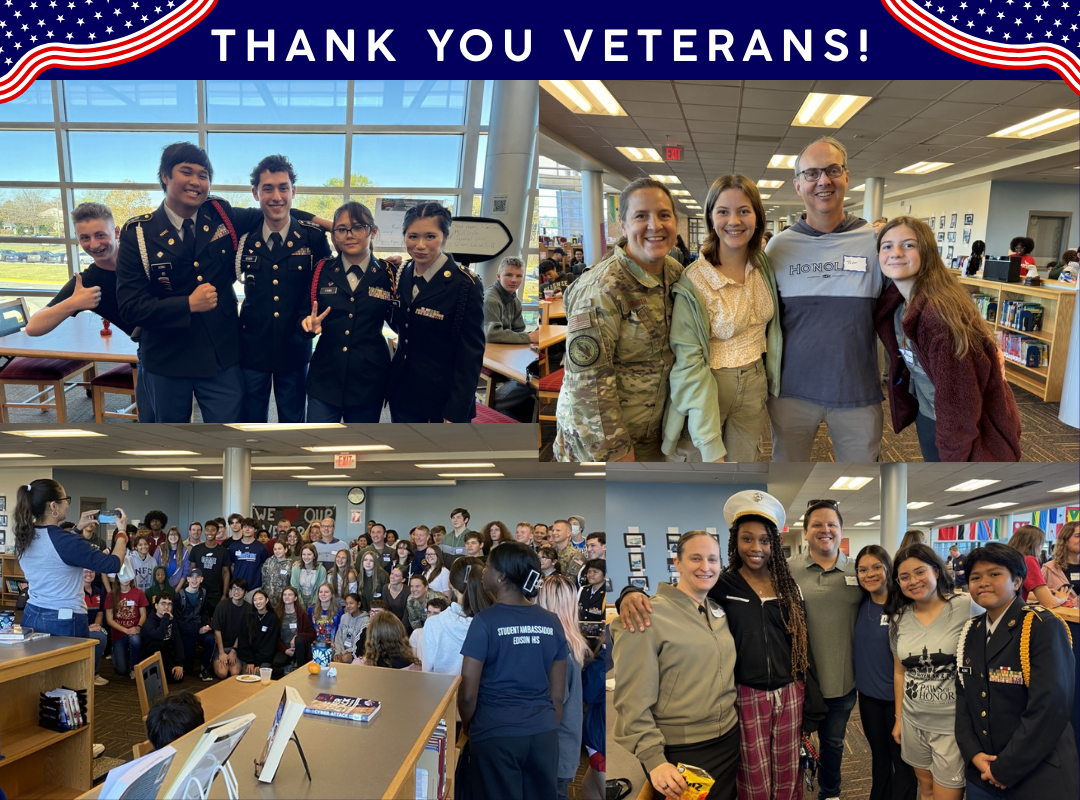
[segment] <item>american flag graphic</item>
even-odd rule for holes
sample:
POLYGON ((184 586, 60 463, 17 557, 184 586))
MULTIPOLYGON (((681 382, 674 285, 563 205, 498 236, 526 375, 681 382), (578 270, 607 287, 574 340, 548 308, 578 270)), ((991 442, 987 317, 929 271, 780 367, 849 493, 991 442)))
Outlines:
POLYGON ((49 68, 89 69, 110 66, 133 60, 164 46, 202 21, 215 6, 217 0, 0 0, 0 102, 7 102, 22 94, 43 71, 49 68))
POLYGON ((940 49, 975 63, 1006 69, 1051 68, 1056 72, 1080 95, 1080 0, 881 0, 889 13, 910 30, 940 49))

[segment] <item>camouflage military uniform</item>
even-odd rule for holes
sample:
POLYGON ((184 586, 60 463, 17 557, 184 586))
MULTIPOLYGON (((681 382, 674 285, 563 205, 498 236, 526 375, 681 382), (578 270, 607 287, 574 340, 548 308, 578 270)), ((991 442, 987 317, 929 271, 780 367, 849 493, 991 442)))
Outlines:
POLYGON ((585 557, 581 551, 568 542, 566 546, 562 550, 558 552, 558 561, 561 574, 568 576, 575 581, 579 572, 584 565, 585 561, 585 557))
POLYGON ((668 340, 673 302, 670 289, 683 271, 677 260, 667 257, 661 274, 651 276, 617 247, 612 255, 588 271, 571 286, 565 299, 568 329, 564 380, 557 406, 557 437, 553 451, 558 461, 614 461, 627 457, 632 446, 637 461, 665 461, 660 449, 664 407, 668 392, 668 377, 675 359, 668 340))

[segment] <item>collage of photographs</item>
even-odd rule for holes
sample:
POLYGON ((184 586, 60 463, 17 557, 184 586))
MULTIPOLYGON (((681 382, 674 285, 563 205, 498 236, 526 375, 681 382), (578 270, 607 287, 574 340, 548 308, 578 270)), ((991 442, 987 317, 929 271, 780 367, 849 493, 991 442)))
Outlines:
POLYGON ((1033 80, 1011 79, 799 80, 155 80, 40 77, 0 110, 0 310, 0 798, 412 798, 428 800, 1068 800, 1080 795, 1080 275, 1080 97, 1065 80, 1033 80))

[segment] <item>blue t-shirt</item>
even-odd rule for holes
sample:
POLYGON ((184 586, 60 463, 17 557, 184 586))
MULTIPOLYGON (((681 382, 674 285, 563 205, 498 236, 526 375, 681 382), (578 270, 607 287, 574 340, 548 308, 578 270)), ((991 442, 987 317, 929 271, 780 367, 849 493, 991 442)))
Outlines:
POLYGON ((242 577, 248 584, 249 590, 260 588, 262 578, 261 567, 269 556, 268 552, 264 544, 254 539, 250 544, 244 544, 242 540, 236 540, 229 544, 230 557, 232 566, 231 579, 235 580, 242 577))
POLYGON ((866 596, 860 606, 855 626, 854 639, 857 645, 854 649, 855 680, 858 692, 880 700, 894 701, 893 678, 893 659, 889 641, 889 623, 882 604, 875 603, 870 596, 866 596))
POLYGON ((515 606, 498 603, 474 616, 461 649, 461 655, 483 662, 476 709, 469 732, 470 740, 477 741, 501 736, 525 736, 557 729, 554 706, 549 691, 548 674, 553 662, 567 659, 567 647, 561 624, 554 614, 538 606, 515 606))

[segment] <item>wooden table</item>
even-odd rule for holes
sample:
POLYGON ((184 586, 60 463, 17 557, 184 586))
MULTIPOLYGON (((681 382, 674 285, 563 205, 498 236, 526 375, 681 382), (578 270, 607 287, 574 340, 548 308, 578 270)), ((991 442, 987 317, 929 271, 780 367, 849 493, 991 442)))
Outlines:
POLYGON ((485 367, 500 375, 517 381, 521 383, 530 383, 526 371, 527 366, 537 359, 538 354, 532 345, 524 344, 520 345, 493 343, 488 343, 485 348, 483 363, 485 367))
MULTIPOLYGON (((257 718, 230 758, 241 798, 372 798, 415 798, 415 770, 428 740, 440 720, 447 720, 446 771, 452 778, 457 755, 454 737, 459 676, 338 664, 335 680, 300 669, 234 707, 231 717, 254 712, 257 718), (381 700, 383 707, 375 721, 362 723, 303 715, 295 728, 313 777, 308 781, 294 746, 288 746, 273 783, 260 783, 253 774, 253 761, 262 751, 285 685, 295 688, 304 702, 311 702, 320 691, 381 700), (357 754, 367 754, 360 769, 349 768, 358 765, 357 754)), ((171 743, 178 751, 163 785, 170 786, 202 734, 201 728, 171 743)), ((225 798, 227 793, 220 777, 211 786, 209 798, 225 798)), ((79 798, 98 798, 100 787, 79 798)), ((453 797, 453 787, 448 779, 447 792, 453 797)))
POLYGON ((137 360, 137 346, 125 332, 112 325, 112 336, 101 336, 102 319, 94 313, 81 313, 74 317, 67 318, 51 332, 37 337, 30 337, 23 330, 0 338, 0 356, 55 358, 103 362, 136 364, 137 360))
POLYGON ((549 325, 540 326, 540 337, 539 346, 542 351, 554 345, 565 341, 567 334, 567 325, 549 325))
POLYGON ((541 312, 541 323, 545 325, 552 319, 565 319, 566 315, 564 305, 563 297, 558 297, 549 301, 545 300, 541 300, 539 304, 541 312))
MULTIPOLYGON (((202 689, 196 693, 203 707, 205 719, 208 723, 212 720, 230 711, 240 703, 254 696, 267 687, 260 682, 253 682, 249 683, 238 681, 233 676, 202 689)), ((268 686, 273 686, 278 682, 272 680, 268 686)))

